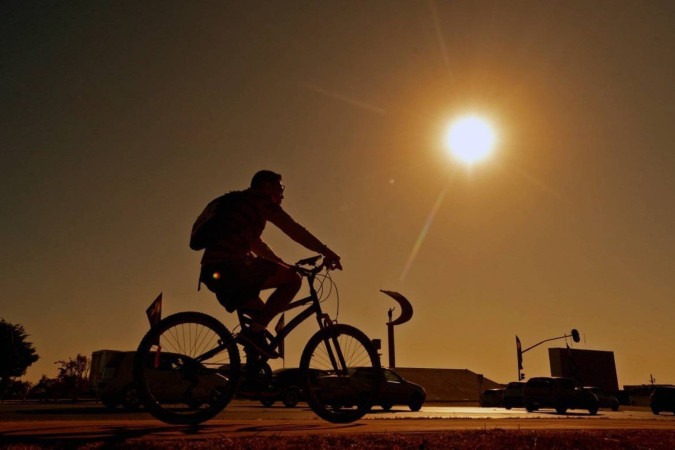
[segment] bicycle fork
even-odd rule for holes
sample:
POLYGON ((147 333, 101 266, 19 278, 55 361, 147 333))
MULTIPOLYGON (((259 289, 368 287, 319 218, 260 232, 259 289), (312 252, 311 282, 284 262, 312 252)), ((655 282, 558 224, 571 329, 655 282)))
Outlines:
POLYGON ((330 361, 337 374, 343 375, 347 375, 348 369, 338 338, 338 335, 335 328, 335 324, 327 314, 321 314, 320 321, 323 329, 328 331, 328 335, 324 343, 330 361))

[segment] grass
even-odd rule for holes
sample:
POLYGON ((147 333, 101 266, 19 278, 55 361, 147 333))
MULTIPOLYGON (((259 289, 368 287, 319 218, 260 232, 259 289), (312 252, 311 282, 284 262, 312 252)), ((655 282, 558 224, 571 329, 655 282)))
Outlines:
POLYGON ((134 450, 164 450, 168 449, 191 450, 211 449, 262 450, 276 449, 285 450, 295 449, 310 450, 337 449, 397 450, 410 449, 422 450, 431 449, 558 449, 562 450, 577 449, 675 449, 675 431, 663 430, 572 430, 566 431, 554 430, 482 430, 478 431, 453 431, 433 433, 405 433, 338 435, 323 434, 317 435, 281 437, 277 436, 237 438, 166 440, 145 440, 81 442, 71 441, 44 443, 26 443, 0 444, 0 448, 11 450, 57 449, 64 448, 90 450, 107 449, 134 450))

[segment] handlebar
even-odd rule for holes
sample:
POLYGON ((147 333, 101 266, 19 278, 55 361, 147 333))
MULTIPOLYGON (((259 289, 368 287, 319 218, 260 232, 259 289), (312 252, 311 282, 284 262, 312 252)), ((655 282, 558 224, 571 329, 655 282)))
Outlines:
POLYGON ((311 257, 299 260, 294 266, 296 270, 300 273, 304 275, 317 274, 323 270, 324 268, 328 270, 333 270, 337 268, 341 268, 339 265, 332 261, 328 264, 326 264, 326 259, 321 255, 316 255, 311 257), (321 261, 319 264, 319 259, 321 261))
POLYGON ((319 255, 315 255, 315 256, 299 260, 295 264, 296 268, 298 266, 303 266, 308 265, 316 268, 316 264, 318 261, 323 256, 319 255))

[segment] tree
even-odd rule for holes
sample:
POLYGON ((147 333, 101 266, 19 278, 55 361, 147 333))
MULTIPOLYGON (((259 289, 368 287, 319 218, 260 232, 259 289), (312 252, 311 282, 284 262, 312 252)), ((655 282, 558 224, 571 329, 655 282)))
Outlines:
POLYGON ((40 358, 32 343, 25 340, 29 336, 22 325, 9 323, 3 317, 0 321, 0 398, 2 398, 6 389, 10 384, 12 378, 23 376, 28 368, 40 358))
POLYGON ((64 394, 70 394, 69 396, 76 400, 80 394, 86 392, 88 388, 89 371, 91 362, 89 358, 85 355, 77 354, 76 359, 70 358, 66 361, 60 360, 55 363, 60 365, 58 372, 57 379, 64 389, 64 394))

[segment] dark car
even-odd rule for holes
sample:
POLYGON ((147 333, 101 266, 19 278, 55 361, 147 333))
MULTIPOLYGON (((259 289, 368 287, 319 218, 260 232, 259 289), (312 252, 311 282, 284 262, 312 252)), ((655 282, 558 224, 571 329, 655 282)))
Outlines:
MULTIPOLYGON (((273 371, 272 386, 277 391, 274 398, 281 401, 284 405, 289 408, 295 407, 299 401, 304 400, 302 388, 304 382, 299 368, 286 368, 273 371)), ((270 399, 260 400, 267 406, 271 406, 270 399)))
POLYGON ((384 378, 376 399, 375 403, 380 405, 384 410, 388 411, 395 405, 406 405, 412 411, 419 411, 426 399, 426 393, 424 388, 420 385, 408 381, 402 377, 392 369, 382 369, 384 378))
POLYGON ((584 387, 584 389, 595 394, 598 399, 600 408, 610 409, 613 411, 619 411, 619 402, 618 398, 614 395, 598 387, 584 387))
POLYGON ((565 414, 568 409, 587 409, 592 416, 598 413, 599 403, 598 399, 593 393, 586 390, 580 386, 573 380, 568 378, 546 377, 535 377, 527 381, 523 390, 523 402, 527 411, 530 412, 542 408, 554 408, 558 414, 565 414))
POLYGON ((508 383, 503 393, 503 404, 504 408, 509 409, 516 407, 523 407, 523 390, 525 383, 517 381, 508 383))
POLYGON ((654 390, 650 397, 650 406, 653 413, 658 415, 662 411, 667 411, 675 414, 675 386, 657 386, 654 390))
POLYGON ((479 399, 479 403, 481 407, 498 407, 502 406, 503 402, 503 396, 504 388, 487 389, 481 393, 479 399))
MULTIPOLYGON (((300 401, 304 401, 303 388, 305 381, 299 368, 284 368, 275 370, 272 374, 272 380, 270 388, 266 391, 259 394, 259 399, 264 406, 271 406, 277 401, 281 401, 286 407, 291 408, 296 406, 300 401)), ((317 376, 323 372, 315 369, 309 369, 313 374, 317 376)))
MULTIPOLYGON (((407 380, 391 369, 382 368, 382 379, 380 387, 373 401, 373 405, 378 405, 387 412, 395 405, 407 405, 411 411, 419 411, 426 399, 426 392, 423 387, 407 380)), ((357 381, 356 386, 358 386, 358 379, 371 379, 372 375, 372 368, 354 368, 350 370, 350 374, 353 380, 357 381)), ((354 397, 349 391, 338 395, 348 398, 354 397)))

